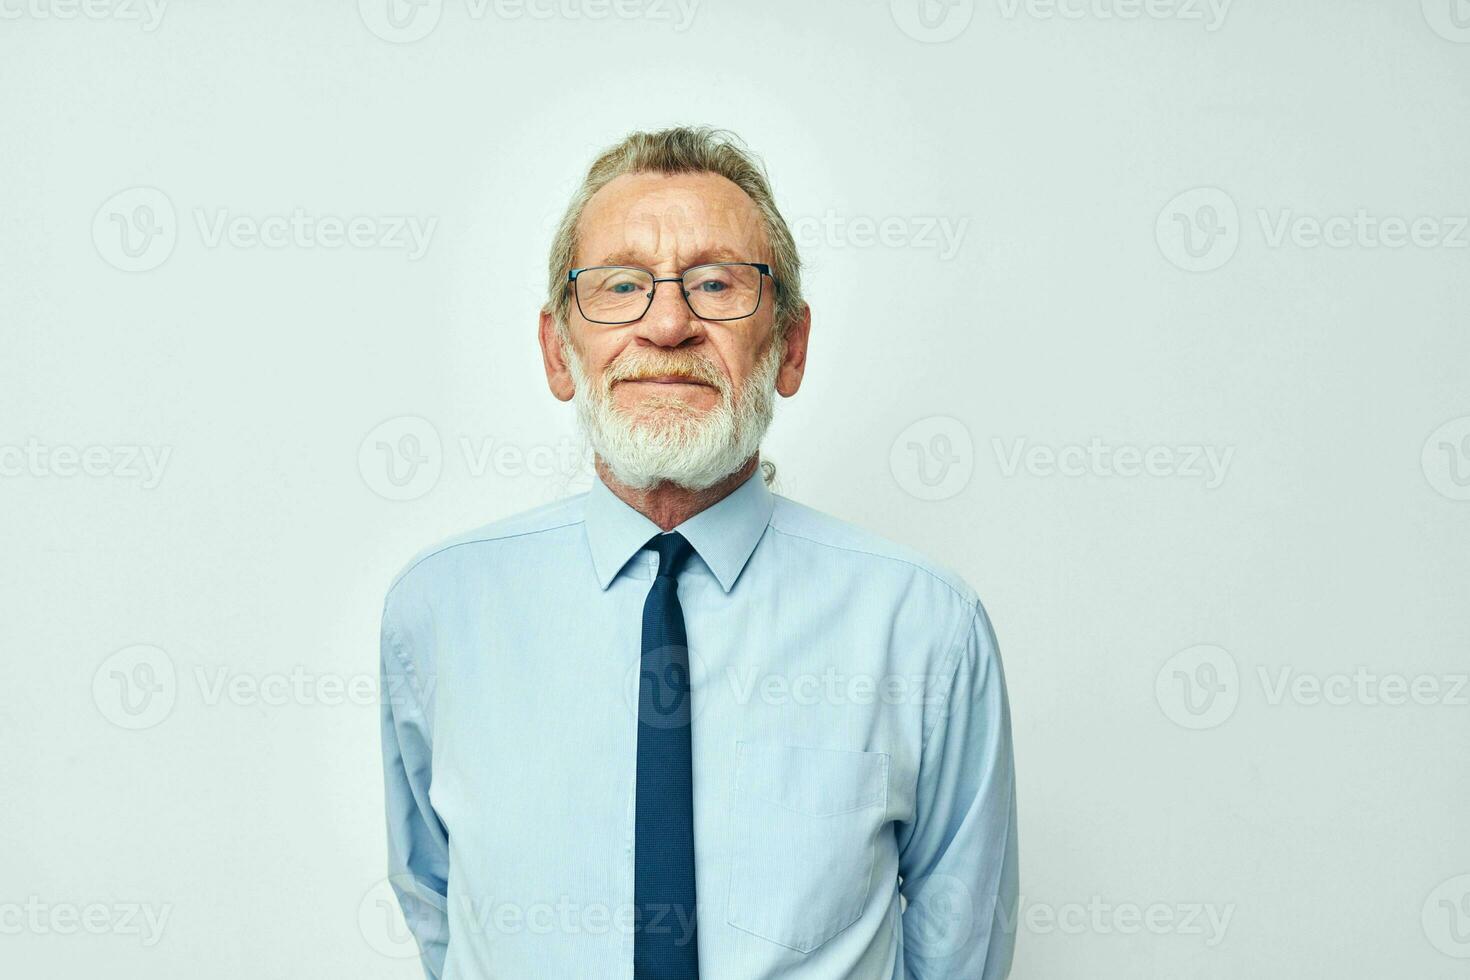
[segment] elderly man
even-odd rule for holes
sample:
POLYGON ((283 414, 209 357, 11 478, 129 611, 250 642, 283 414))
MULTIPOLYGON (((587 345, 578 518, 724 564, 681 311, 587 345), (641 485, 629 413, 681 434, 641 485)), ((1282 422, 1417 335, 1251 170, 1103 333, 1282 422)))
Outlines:
POLYGON ((383 725, 391 878, 430 977, 676 980, 1003 978, 1010 970, 1017 885, 1014 779, 1007 698, 996 641, 984 608, 964 580, 913 552, 771 492, 759 450, 777 394, 794 396, 804 376, 810 326, 796 248, 761 167, 728 133, 680 128, 632 135, 596 159, 567 211, 551 251, 549 296, 538 327, 546 377, 555 397, 572 402, 596 457, 591 491, 493 523, 422 552, 391 584, 382 619, 383 725))

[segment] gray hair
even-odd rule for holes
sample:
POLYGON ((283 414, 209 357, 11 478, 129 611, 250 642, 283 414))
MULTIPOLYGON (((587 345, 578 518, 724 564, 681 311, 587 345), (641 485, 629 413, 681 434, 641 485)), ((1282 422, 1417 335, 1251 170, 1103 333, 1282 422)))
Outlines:
POLYGON ((772 275, 776 279, 775 336, 779 342, 804 306, 801 289, 801 262, 792 234, 776 206, 765 168, 732 131, 702 126, 670 128, 654 132, 634 132, 601 154, 592 164, 562 218, 551 247, 548 269, 548 296, 545 310, 552 314, 564 337, 571 299, 567 278, 578 248, 578 226, 587 202, 603 187, 621 175, 642 173, 674 174, 711 173, 725 177, 741 188, 757 206, 772 253, 772 275))

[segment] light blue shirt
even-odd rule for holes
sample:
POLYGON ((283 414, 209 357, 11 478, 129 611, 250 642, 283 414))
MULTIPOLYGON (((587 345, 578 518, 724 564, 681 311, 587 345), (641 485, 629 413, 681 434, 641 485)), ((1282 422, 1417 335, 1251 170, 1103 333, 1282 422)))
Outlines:
MULTIPOLYGON (((1009 713, 999 652, 985 609, 962 579, 905 548, 769 491, 757 470, 739 489, 677 527, 695 548, 677 583, 689 639, 699 963, 702 980, 902 980, 1002 978, 1010 970, 1017 896, 1016 818, 1009 713)), ((597 481, 589 492, 508 518, 425 551, 400 574, 387 595, 382 623, 383 723, 390 875, 430 977, 442 980, 632 978, 637 681, 643 609, 658 557, 640 548, 660 529, 597 481)))

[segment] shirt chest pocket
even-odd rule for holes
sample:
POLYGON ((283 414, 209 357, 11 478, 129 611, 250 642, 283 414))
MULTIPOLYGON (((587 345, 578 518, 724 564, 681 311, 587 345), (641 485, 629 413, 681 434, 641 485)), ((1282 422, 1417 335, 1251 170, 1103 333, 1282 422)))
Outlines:
POLYGON ((885 753, 817 748, 770 743, 738 742, 731 817, 732 855, 726 921, 736 928, 807 954, 856 921, 868 900, 879 833, 885 828, 889 756, 885 753))

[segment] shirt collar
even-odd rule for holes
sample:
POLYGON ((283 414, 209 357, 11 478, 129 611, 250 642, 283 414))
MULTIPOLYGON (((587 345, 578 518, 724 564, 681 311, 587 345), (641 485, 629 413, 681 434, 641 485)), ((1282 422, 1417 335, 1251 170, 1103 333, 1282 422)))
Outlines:
MULTIPOLYGON (((764 482, 759 465, 743 483, 720 501, 692 516, 673 529, 685 536, 728 594, 770 522, 775 498, 764 482)), ((585 521, 595 571, 601 588, 605 590, 627 562, 653 536, 662 531, 657 525, 616 496, 595 474, 586 504, 585 521)))

